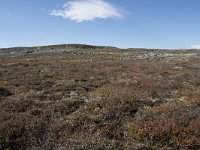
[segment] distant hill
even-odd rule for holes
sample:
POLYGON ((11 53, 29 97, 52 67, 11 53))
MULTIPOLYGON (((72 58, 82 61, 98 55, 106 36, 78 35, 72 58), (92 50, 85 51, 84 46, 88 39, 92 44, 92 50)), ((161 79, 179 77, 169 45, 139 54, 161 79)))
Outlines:
POLYGON ((2 49, 6 50, 4 49, 9 50, 20 50, 24 49, 22 50, 29 49, 41 49, 39 50, 46 49, 63 49, 68 48, 83 49, 108 49, 106 48, 113 49, 117 49, 116 47, 106 46, 98 46, 94 45, 80 44, 60 44, 58 45, 52 45, 42 46, 26 47, 16 47, 4 48, 0 48, 1 51, 2 49))

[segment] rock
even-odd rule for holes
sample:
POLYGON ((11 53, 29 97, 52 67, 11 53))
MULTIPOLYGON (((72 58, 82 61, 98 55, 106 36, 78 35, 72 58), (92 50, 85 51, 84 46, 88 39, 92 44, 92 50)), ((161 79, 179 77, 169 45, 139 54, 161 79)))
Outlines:
POLYGON ((71 91, 70 94, 71 97, 74 97, 78 96, 78 93, 77 93, 73 91, 71 91))

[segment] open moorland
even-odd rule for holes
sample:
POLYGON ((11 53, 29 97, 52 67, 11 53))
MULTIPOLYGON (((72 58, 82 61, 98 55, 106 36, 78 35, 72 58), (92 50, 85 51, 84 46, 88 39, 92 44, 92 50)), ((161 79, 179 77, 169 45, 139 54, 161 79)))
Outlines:
POLYGON ((129 150, 178 149, 183 149, 200 150, 200 51, 196 50, 162 50, 140 49, 119 49, 114 47, 110 47, 83 45, 75 45, 60 45, 40 47, 33 47, 29 48, 23 47, 4 49, 0 49, 0 149, 5 150, 35 150, 39 149, 80 150, 86 150, 90 149, 99 150, 121 150, 125 149, 129 150))

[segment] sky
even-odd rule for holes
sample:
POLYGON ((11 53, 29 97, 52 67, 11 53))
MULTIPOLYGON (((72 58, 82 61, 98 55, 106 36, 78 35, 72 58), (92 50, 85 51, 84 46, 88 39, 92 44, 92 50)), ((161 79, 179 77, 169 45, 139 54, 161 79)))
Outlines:
POLYGON ((58 44, 66 44, 70 43, 99 45, 120 47, 121 48, 154 48, 177 49, 200 48, 200 0, 0 0, 0 48, 10 47, 27 46, 49 45, 58 44))

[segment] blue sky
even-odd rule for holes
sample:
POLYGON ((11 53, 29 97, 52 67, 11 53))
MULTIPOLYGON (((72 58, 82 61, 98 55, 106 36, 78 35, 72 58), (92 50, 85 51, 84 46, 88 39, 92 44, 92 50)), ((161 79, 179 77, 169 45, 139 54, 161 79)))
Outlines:
POLYGON ((72 43, 90 44, 99 45, 107 45, 125 48, 131 47, 138 48, 172 48, 176 49, 183 48, 192 48, 190 47, 200 48, 200 0, 0 0, 0 47, 30 46, 72 43))

